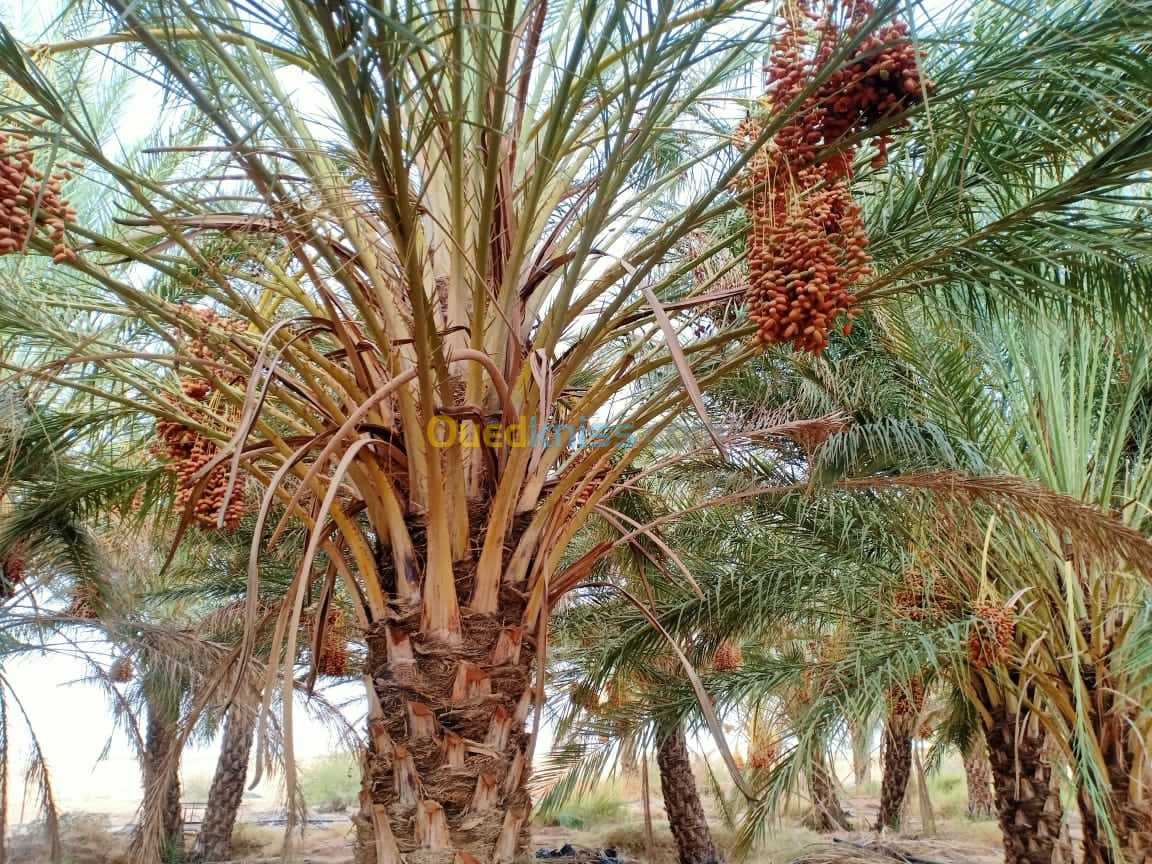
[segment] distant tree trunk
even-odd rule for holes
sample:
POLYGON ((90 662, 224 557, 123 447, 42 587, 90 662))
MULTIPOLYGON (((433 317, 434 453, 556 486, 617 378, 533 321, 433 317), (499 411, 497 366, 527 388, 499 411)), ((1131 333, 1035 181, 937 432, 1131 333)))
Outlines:
POLYGON ((848 818, 842 807, 837 793, 836 782, 828 768, 823 754, 819 753, 813 760, 809 771, 808 780, 813 803, 813 811, 810 823, 815 830, 826 831, 848 830, 850 826, 848 818))
POLYGON ((900 830, 900 815, 910 777, 912 765, 912 742, 916 715, 894 711, 885 723, 882 765, 883 770, 880 805, 875 830, 900 830))
POLYGON ((158 700, 146 697, 147 719, 143 760, 143 775, 145 796, 162 796, 163 816, 163 843, 172 855, 181 856, 183 851, 183 817, 180 798, 181 793, 178 769, 178 760, 170 755, 178 740, 177 732, 178 718, 174 712, 158 700))
POLYGON ((918 807, 921 823, 921 836, 934 836, 936 832, 936 824, 923 763, 920 755, 919 748, 914 745, 913 752, 913 757, 918 797, 918 807))
POLYGON ((639 755, 635 741, 628 735, 625 730, 621 730, 619 737, 620 745, 619 763, 622 774, 627 777, 638 777, 641 769, 639 755))
POLYGON ((994 785, 996 806, 1005 850, 1005 864, 1052 864, 1056 859, 1063 812, 1058 789, 1053 777, 1046 733, 1028 709, 1011 710, 1002 703, 994 706, 984 705, 989 714, 985 730, 994 785))
POLYGON ((637 757, 635 747, 633 746, 626 746, 622 748, 620 756, 620 769, 623 776, 630 778, 638 778, 640 773, 640 763, 637 757))
POLYGON ((215 774, 210 789, 202 823, 194 848, 200 858, 211 861, 228 860, 231 854, 231 838, 240 804, 242 800, 255 724, 254 715, 237 705, 228 712, 224 727, 222 744, 215 774))
POLYGON ((678 848, 680 864, 706 864, 717 861, 717 854, 696 785, 682 727, 678 725, 667 733, 657 752, 657 760, 664 803, 670 827, 678 848))
POLYGON ((871 754, 872 726, 868 723, 854 723, 851 727, 851 738, 854 780, 856 786, 860 787, 871 779, 871 754))
POLYGON ((994 800, 992 788, 991 769, 984 741, 980 740, 972 743, 967 753, 963 754, 963 759, 967 788, 967 811, 970 818, 991 817, 994 811, 994 800))

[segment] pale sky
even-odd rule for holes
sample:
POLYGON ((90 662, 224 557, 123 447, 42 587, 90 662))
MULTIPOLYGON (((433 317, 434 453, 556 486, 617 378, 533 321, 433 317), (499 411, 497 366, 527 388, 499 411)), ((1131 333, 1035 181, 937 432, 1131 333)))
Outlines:
MULTIPOLYGON (((105 693, 94 684, 72 683, 92 674, 80 661, 62 656, 28 656, 4 661, 4 674, 28 714, 49 765, 51 778, 61 811, 129 813, 141 801, 140 768, 125 732, 115 729, 105 693), (111 735, 112 743, 107 756, 101 760, 101 754, 111 735)), ((340 749, 339 741, 298 704, 294 712, 296 756, 301 761, 340 749)), ((22 779, 30 742, 15 709, 10 716, 12 787, 9 821, 21 822, 22 779)), ((206 745, 186 748, 181 773, 189 785, 206 789, 216 765, 218 740, 206 745)), ((276 809, 280 804, 275 781, 262 783, 256 791, 261 797, 249 802, 260 809, 276 809)), ((358 682, 342 686, 331 697, 345 699, 363 692, 358 682)), ((355 710, 346 717, 359 728, 362 724, 355 710)), ((203 793, 185 796, 185 800, 203 800, 203 793)), ((35 819, 35 811, 27 811, 25 819, 35 819)))

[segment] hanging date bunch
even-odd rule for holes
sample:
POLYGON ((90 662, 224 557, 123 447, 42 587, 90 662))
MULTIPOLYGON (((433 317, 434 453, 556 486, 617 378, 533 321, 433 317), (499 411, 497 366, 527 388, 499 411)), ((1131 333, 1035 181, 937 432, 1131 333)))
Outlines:
POLYGON ((31 236, 40 232, 53 244, 53 262, 58 264, 75 259, 75 254, 65 243, 66 226, 75 220, 76 212, 62 195, 61 182, 70 178, 69 168, 80 167, 80 162, 56 163, 57 171, 46 174, 35 166, 35 154, 27 136, 17 132, 0 133, 0 256, 24 251, 31 236))
MULTIPOLYGON (((608 475, 619 462, 619 453, 613 450, 601 466, 592 471, 590 475, 577 482, 565 497, 569 515, 574 514, 586 506, 589 502, 601 489, 608 475)), ((598 447, 587 447, 584 451, 588 460, 596 460, 604 451, 598 447)), ((579 464, 575 462, 573 469, 579 464)))
POLYGON ((778 757, 778 748, 773 744, 762 743, 756 746, 749 755, 748 765, 752 770, 761 771, 766 771, 772 768, 778 757))
POLYGON ((108 670, 108 676, 111 681, 115 683, 127 683, 132 681, 135 675, 135 666, 130 656, 120 656, 113 661, 108 670))
POLYGON ((848 58, 842 57, 843 47, 862 34, 876 13, 869 0, 830 5, 820 14, 802 0, 787 5, 765 71, 767 117, 744 120, 735 131, 735 144, 744 150, 759 141, 773 111, 790 110, 790 118, 750 159, 734 190, 748 193, 746 205, 749 217, 747 305, 760 342, 767 344, 790 342, 798 349, 819 355, 827 345, 829 331, 838 317, 846 316, 845 333, 850 332, 855 284, 872 273, 867 232, 850 188, 856 147, 842 144, 847 137, 871 136, 878 151, 872 163, 878 167, 885 162, 889 137, 869 134, 881 121, 897 125, 903 112, 922 97, 929 84, 920 77, 917 51, 908 38, 907 24, 893 20, 862 37, 848 58))
POLYGON ((9 552, 0 565, 0 601, 6 600, 16 595, 19 585, 25 580, 26 564, 26 557, 23 549, 16 547, 9 552))
POLYGON ((713 655, 712 662, 713 669, 718 672, 732 671, 740 668, 744 661, 741 645, 733 640, 725 639, 717 646, 713 655))
POLYGON ((974 670, 981 671, 995 665, 1005 663, 1010 657, 1016 629, 1016 615, 1013 606, 999 603, 992 600, 980 600, 973 605, 972 614, 974 618, 970 632, 967 647, 970 662, 974 670))
POLYGON ((322 636, 319 654, 317 658, 317 673, 324 676, 341 677, 347 675, 349 656, 344 612, 339 609, 328 609, 325 618, 325 628, 322 636))
POLYGON ((922 680, 918 677, 913 677, 906 687, 897 685, 889 694, 889 698, 892 714, 898 717, 914 718, 919 715, 923 707, 925 699, 925 693, 922 680))
POLYGON ((98 599, 98 593, 94 586, 82 581, 77 581, 71 587, 69 594, 69 604, 63 613, 67 616, 84 620, 96 620, 100 617, 96 607, 98 599))
POLYGON ((931 616, 927 600, 923 576, 919 568, 909 567, 904 570, 902 578, 893 595, 893 612, 899 617, 906 618, 913 621, 920 621, 931 616))
POLYGON ((582 680, 571 685, 569 692, 569 698, 573 705, 585 711, 595 712, 600 708, 601 698, 599 690, 588 681, 582 680))
MULTIPOLYGON (((217 465, 204 481, 197 475, 219 452, 218 445, 195 428, 175 420, 164 419, 157 421, 156 432, 177 479, 175 506, 177 513, 183 513, 191 502, 196 523, 208 529, 219 528, 223 508, 223 527, 232 532, 237 528, 244 513, 243 481, 239 479, 229 498, 227 493, 229 469, 227 462, 217 465)), ((206 360, 220 357, 220 351, 207 343, 201 334, 214 329, 225 335, 245 330, 245 322, 222 318, 209 310, 186 306, 182 308, 198 326, 187 337, 187 350, 195 357, 206 360)), ((204 405, 203 411, 181 406, 180 411, 210 426, 215 415, 209 408, 214 390, 212 382, 194 374, 182 376, 181 384, 184 395, 189 400, 204 405)), ((237 376, 230 376, 229 383, 243 388, 243 380, 237 376)))
POLYGON ((946 585, 939 571, 933 569, 927 581, 921 568, 914 566, 907 566, 903 572, 901 580, 897 585, 892 595, 892 606, 894 614, 898 617, 914 621, 926 621, 937 622, 955 617, 961 611, 961 607, 946 591, 946 585))

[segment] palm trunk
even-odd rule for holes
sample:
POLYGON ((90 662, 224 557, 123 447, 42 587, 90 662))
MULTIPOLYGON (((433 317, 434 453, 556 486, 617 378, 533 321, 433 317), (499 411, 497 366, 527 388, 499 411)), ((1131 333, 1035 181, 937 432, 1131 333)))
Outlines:
POLYGON ((525 786, 530 767, 529 738, 524 726, 532 701, 530 686, 534 646, 520 627, 525 602, 521 594, 505 589, 500 613, 493 616, 463 613, 461 640, 451 645, 420 633, 420 609, 394 607, 388 622, 379 622, 368 632, 369 742, 365 758, 361 807, 357 817, 356 864, 400 864, 403 855, 415 852, 420 864, 471 864, 473 860, 498 864, 516 859, 527 845, 530 802, 525 786))
POLYGON ((1055 864, 1076 864, 1076 859, 1068 822, 1067 813, 1065 813, 1061 823, 1060 834, 1057 843, 1056 853, 1054 855, 1054 860, 1055 864))
POLYGON ((181 794, 177 760, 172 757, 171 751, 178 741, 177 730, 178 718, 157 700, 147 699, 147 721, 145 739, 145 749, 142 760, 144 788, 146 796, 162 796, 164 845, 173 857, 181 856, 183 851, 183 817, 180 798, 181 794))
POLYGON ((871 779, 871 750, 872 728, 868 723, 855 724, 851 725, 851 739, 854 781, 856 786, 860 787, 871 779))
POLYGON ((1116 845, 1110 843, 1092 800, 1084 788, 1078 788, 1077 795, 1083 829, 1083 859, 1086 864, 1150 864, 1152 860, 1152 803, 1149 799, 1149 791, 1152 786, 1152 765, 1149 761, 1147 744, 1140 738, 1138 709, 1113 695, 1124 690, 1115 681, 1109 659, 1113 648, 1112 635, 1098 649, 1101 660, 1081 667, 1083 684, 1090 695, 1088 702, 1090 723, 1107 771, 1109 807, 1116 845))
POLYGON ((914 746, 913 751, 913 759, 918 797, 918 807, 921 823, 921 836, 934 836, 936 832, 936 823, 923 763, 919 749, 914 746))
POLYGON ((880 806, 875 830, 899 830, 901 810, 910 778, 912 763, 912 745, 915 717, 907 713, 892 712, 885 724, 882 764, 883 770, 880 806))
POLYGON ((1126 864, 1152 864, 1152 803, 1149 799, 1149 767, 1146 762, 1143 767, 1134 769, 1133 776, 1113 779, 1113 789, 1119 788, 1123 790, 1119 804, 1119 819, 1122 826, 1121 838, 1126 864))
POLYGON ((1005 864, 1053 864, 1057 855, 1063 812, 1049 757, 1047 735, 1031 712, 1024 708, 1014 711, 1001 704, 994 707, 985 706, 989 713, 985 729, 996 803, 1005 851, 1005 864))
POLYGON ((667 733, 657 752, 657 760, 664 803, 671 831, 677 844, 680 864, 707 864, 718 861, 717 854, 696 785, 682 728, 678 724, 667 733))
POLYGON ((836 783, 827 767, 823 753, 813 759, 809 772, 808 780, 813 802, 813 811, 810 821, 815 830, 826 831, 848 830, 850 826, 847 815, 840 804, 836 783))
POLYGON ((1084 864, 1113 864, 1112 850, 1108 845, 1098 818, 1095 808, 1088 799, 1085 789, 1081 786, 1077 791, 1077 801, 1081 817, 1082 831, 1082 848, 1084 864))
POLYGON ((991 770, 986 747, 982 746, 982 742, 974 742, 963 756, 963 761, 967 787, 967 810, 970 818, 990 817, 993 813, 994 805, 992 786, 991 770))
POLYGON ((1146 793, 1149 769, 1127 749, 1129 730, 1115 722, 1114 728, 1099 737, 1107 761, 1113 822, 1120 855, 1109 843, 1094 806, 1083 788, 1078 788, 1077 797, 1081 816, 1083 840, 1082 845, 1084 864, 1152 864, 1152 808, 1147 800, 1139 800, 1139 796, 1146 793))
POLYGON ((255 724, 252 714, 237 705, 228 712, 223 732, 223 738, 216 770, 210 789, 202 823, 194 848, 197 855, 205 860, 220 861, 229 859, 231 852, 231 838, 240 804, 242 800, 255 724))

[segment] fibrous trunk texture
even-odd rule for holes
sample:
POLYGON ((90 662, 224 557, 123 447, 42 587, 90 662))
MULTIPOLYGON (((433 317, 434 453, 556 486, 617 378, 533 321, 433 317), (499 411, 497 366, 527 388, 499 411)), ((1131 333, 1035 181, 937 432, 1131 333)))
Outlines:
POLYGON ((1077 788, 1077 801, 1081 816, 1082 830, 1082 848, 1084 864, 1112 864, 1113 858, 1111 850, 1108 846, 1095 808, 1089 800, 1085 788, 1077 788))
POLYGON ((827 767, 825 758, 822 754, 813 759, 809 771, 808 778, 813 804, 813 809, 810 820, 811 826, 820 831, 834 831, 845 830, 850 827, 847 815, 840 804, 836 782, 827 767))
MULTIPOLYGON (((357 864, 394 864, 404 859, 410 864, 461 864, 509 862, 521 857, 527 845, 530 802, 525 786, 530 766, 525 722, 532 703, 531 678, 534 644, 521 625, 525 599, 517 591, 505 588, 497 615, 481 615, 462 610, 462 634, 459 642, 446 643, 421 632, 420 610, 393 604, 389 620, 377 622, 368 632, 369 744, 365 755, 364 784, 358 817, 357 864)), ((458 578, 458 593, 467 597, 466 588, 458 578)))
POLYGON ((171 750, 178 743, 177 728, 178 719, 163 706, 148 699, 145 741, 145 751, 143 755, 143 777, 145 794, 150 797, 158 796, 162 797, 164 844, 171 854, 178 855, 183 851, 183 816, 181 806, 181 794, 177 760, 171 757, 171 750))
POLYGON ((680 864, 706 864, 717 860, 716 851, 695 781, 683 729, 677 725, 667 732, 657 751, 657 760, 664 803, 671 831, 677 844, 680 864))
POLYGON ((203 820, 195 845, 195 852, 200 858, 211 861, 229 860, 231 853, 231 838, 242 799, 254 733, 255 719, 252 713, 238 705, 229 710, 225 723, 220 754, 206 804, 203 820))
POLYGON ((989 762, 986 748, 982 746, 982 742, 975 742, 963 756, 963 761, 967 787, 967 810, 970 818, 990 817, 994 811, 994 800, 992 788, 991 766, 989 762))
POLYGON ((893 713, 885 723, 882 763, 882 774, 881 797, 876 826, 876 830, 898 830, 900 826, 900 815, 910 777, 912 764, 912 746, 915 717, 905 713, 893 713))
POLYGON ((1013 711, 1002 705, 990 708, 985 730, 995 793, 995 800, 1005 851, 1005 864, 1053 864, 1056 858, 1063 813, 1057 786, 1054 781, 1046 733, 1027 709, 1013 711))
POLYGON ((1152 860, 1152 765, 1148 757, 1148 742, 1141 737, 1139 713, 1143 708, 1115 695, 1125 688, 1116 682, 1112 662, 1116 623, 1111 622, 1094 635, 1088 627, 1083 630, 1084 638, 1089 641, 1095 636, 1103 641, 1095 647, 1096 661, 1082 663, 1080 667, 1081 681, 1089 697, 1087 701, 1089 721, 1107 772, 1109 808, 1115 843, 1111 843, 1092 797, 1082 785, 1077 792, 1083 830, 1083 859, 1086 864, 1149 864, 1152 860))
POLYGON ((1127 735, 1134 733, 1124 728, 1114 728, 1099 737, 1107 761, 1112 807, 1112 819, 1120 854, 1116 853, 1110 844, 1093 804, 1084 788, 1078 788, 1077 795, 1083 831, 1083 864, 1152 864, 1152 802, 1140 798, 1141 794, 1147 795, 1146 788, 1148 766, 1140 763, 1127 749, 1127 735))

